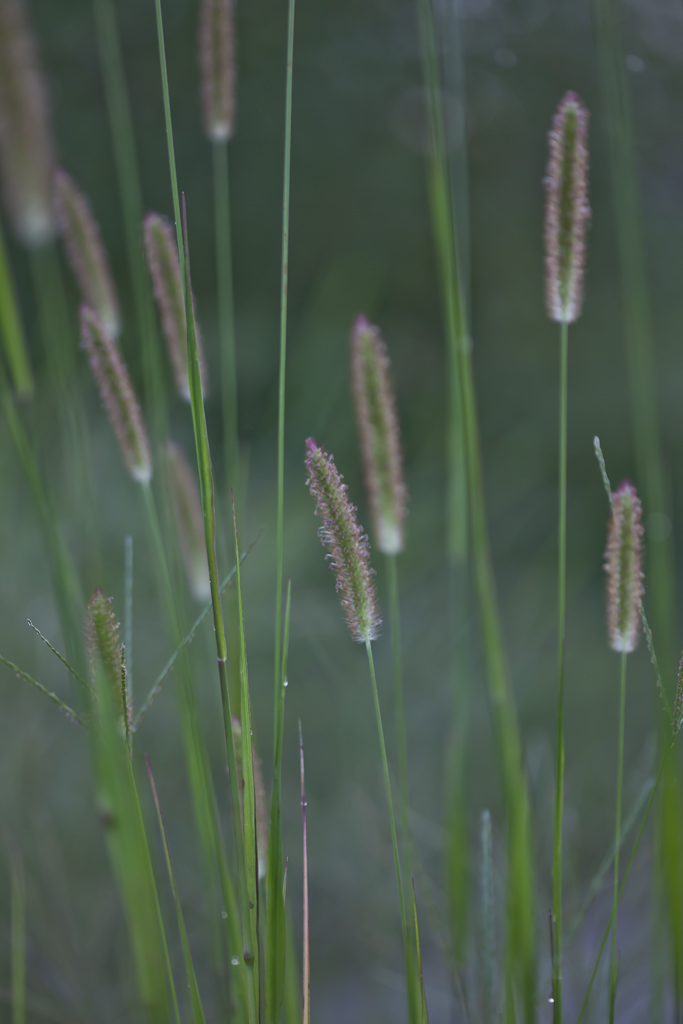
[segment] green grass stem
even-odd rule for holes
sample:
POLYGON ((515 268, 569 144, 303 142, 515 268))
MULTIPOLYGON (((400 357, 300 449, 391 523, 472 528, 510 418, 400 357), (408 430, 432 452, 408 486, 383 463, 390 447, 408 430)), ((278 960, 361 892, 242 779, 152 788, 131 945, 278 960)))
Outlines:
POLYGON ((236 361, 235 323, 229 179, 228 140, 212 142, 216 259, 220 349, 224 457, 226 490, 232 487, 239 496, 241 489, 239 485, 238 404, 236 361))
POLYGON ((288 19, 286 83, 282 217, 281 286, 280 319, 280 340, 278 398, 277 483, 276 560, 275 668, 274 677, 275 694, 275 707, 281 699, 281 667, 282 603, 284 552, 284 454, 285 432, 285 399, 288 295, 290 184, 294 25, 295 0, 288 0, 288 19))
POLYGON ((374 663, 371 641, 367 640, 366 645, 372 692, 380 749, 386 798, 389 816, 400 909, 406 976, 406 989, 409 1021, 416 1022, 419 1018, 416 1002, 417 993, 415 989, 415 966, 406 913, 404 892, 393 803, 390 777, 374 663))
POLYGON ((122 56, 115 8, 112 0, 94 0, 94 7, 98 44, 116 168, 125 235, 127 258, 139 335, 141 342, 145 390, 151 405, 153 429, 157 439, 165 434, 166 402, 159 340, 152 297, 141 238, 144 209, 134 130, 122 56))
POLYGON ((469 340, 458 261, 457 242, 449 180, 445 126, 441 99, 439 63, 432 6, 428 0, 419 0, 418 7, 421 44, 429 104, 432 155, 429 170, 429 188, 431 211, 444 304, 452 390, 459 396, 466 461, 474 584, 480 614, 489 687, 498 738, 508 818, 508 887, 507 932, 508 959, 514 982, 521 995, 524 1019, 530 1024, 536 1017, 536 950, 534 908, 534 877, 529 802, 516 709, 505 657, 502 630, 499 618, 486 520, 478 422, 469 340))
POLYGON ((19 855, 15 854, 11 861, 11 908, 10 913, 11 973, 12 1024, 26 1024, 26 908, 25 879, 23 865, 19 855))
POLYGON ((610 967, 610 983, 609 1024, 614 1024, 618 967, 616 951, 617 925, 617 912, 619 897, 619 857, 621 842, 621 824, 623 780, 623 762, 625 719, 626 672, 627 658, 627 653, 622 651, 620 660, 621 664, 620 677, 619 734, 617 777, 616 817, 615 832, 612 928, 610 967))
POLYGON ((180 898, 169 848, 167 835, 162 815, 157 789, 149 761, 146 756, 146 763, 163 846, 164 854, 175 906, 190 993, 194 1024, 205 1024, 205 1019, 190 948, 188 936, 181 905, 180 898))
MULTIPOLYGON (((186 302, 188 357, 188 371, 203 520, 209 571, 220 691, 222 700, 225 738, 227 751, 236 857, 238 870, 238 884, 241 910, 243 961, 247 968, 250 1024, 254 1024, 258 1019, 259 995, 257 984, 258 975, 254 967, 254 952, 257 948, 251 928, 252 916, 249 904, 249 886, 240 808, 240 798, 232 719, 232 711, 227 669, 228 651, 222 612, 216 550, 215 495, 197 346, 196 333, 192 304, 186 302)), ((192 295, 187 227, 185 219, 183 225, 184 244, 185 296, 192 295)))
POLYGON ((280 694, 275 705, 276 723, 269 835, 268 864, 266 883, 267 918, 266 973, 266 1021, 272 1024, 279 1020, 285 985, 287 926, 284 887, 285 868, 282 841, 282 764, 285 693, 286 689, 291 601, 291 581, 288 582, 281 670, 280 694))
POLYGON ((581 1024, 585 1014, 592 989, 606 944, 612 930, 613 924, 616 918, 616 911, 624 889, 658 789, 660 782, 664 776, 669 756, 673 748, 676 736, 674 735, 671 739, 662 759, 655 782, 652 788, 645 812, 642 820, 618 891, 617 908, 613 907, 609 920, 606 926, 598 953, 577 1020, 577 1024, 581 1024))
POLYGON ((305 793, 305 781, 304 750, 301 723, 299 719, 300 776, 301 790, 303 868, 303 952, 302 956, 303 966, 302 991, 302 1024, 310 1024, 310 952, 309 917, 308 857, 307 836, 307 805, 305 793))
POLYGON ((33 395, 34 383, 16 289, 7 254, 2 228, 0 225, 0 332, 14 389, 19 398, 29 398, 33 395))
POLYGON ((410 804, 409 789, 407 743, 403 687, 403 673, 401 643, 401 627, 397 555, 386 555, 389 594, 390 624, 394 686, 395 718, 396 740, 398 752, 401 805, 401 829, 407 878, 412 878, 412 845, 409 812, 410 804))
POLYGON ((553 858, 553 922, 554 944, 553 981, 553 1017, 555 1024, 562 1024, 562 960, 563 938, 562 897, 562 854, 565 744, 564 739, 564 690, 565 676, 566 530, 567 478, 567 376, 568 354, 568 324, 563 322, 560 328, 559 440, 558 579, 558 705, 557 750, 553 858))

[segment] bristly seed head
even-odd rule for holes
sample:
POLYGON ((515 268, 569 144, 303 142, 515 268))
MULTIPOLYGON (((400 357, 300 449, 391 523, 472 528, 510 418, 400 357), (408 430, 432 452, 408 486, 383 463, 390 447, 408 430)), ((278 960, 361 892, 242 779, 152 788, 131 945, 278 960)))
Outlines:
POLYGON ((59 168, 55 175, 56 204, 60 230, 64 238, 67 257, 82 294, 83 301, 94 310, 111 336, 115 339, 120 332, 120 308, 107 257, 100 235, 99 227, 93 216, 89 202, 72 178, 59 168))
POLYGON ((233 0, 201 0, 199 31, 199 59, 201 78, 204 130, 209 139, 214 142, 227 141, 233 136, 235 109, 235 76, 234 33, 233 0))
POLYGON ((578 318, 582 310, 586 228, 590 215, 587 187, 588 162, 587 133, 589 114, 576 93, 568 92, 562 99, 554 116, 549 136, 550 155, 545 182, 547 191, 545 233, 546 261, 546 303, 548 315, 555 321, 570 323, 578 318))
POLYGON ((306 441, 307 453, 305 462, 308 473, 307 484, 317 503, 316 514, 320 515, 322 522, 318 532, 323 545, 327 547, 331 566, 336 576, 336 586, 354 639, 363 643, 371 641, 377 637, 381 621, 378 617, 373 579, 374 572, 369 563, 369 544, 357 521, 355 507, 351 505, 346 494, 347 488, 335 465, 333 457, 317 444, 313 438, 306 441))
POLYGON ((172 495, 181 549, 191 592, 197 600, 206 601, 211 597, 210 581, 201 504, 196 480, 188 462, 179 446, 169 440, 167 447, 168 481, 172 495))
POLYGON ((6 206, 18 238, 28 246, 42 246, 55 235, 55 222, 53 204, 53 146, 48 118, 48 108, 44 83, 38 64, 35 42, 28 26, 25 3, 21 0, 0 0, 0 162, 6 206))
POLYGON ((351 335, 351 355, 353 387, 363 460, 366 486, 368 492, 376 543, 380 550, 387 554, 396 554, 403 549, 407 493, 403 475, 398 417, 396 413, 395 400, 389 377, 390 362, 385 345, 378 328, 370 324, 364 316, 359 315, 354 323, 351 335))
POLYGON ((635 649, 639 637, 640 607, 644 590, 642 564, 642 507, 634 485, 625 480, 614 493, 605 559, 605 569, 607 576, 607 611, 609 644, 614 651, 630 653, 635 649))
MULTIPOLYGON (((183 288, 175 233, 168 219, 156 213, 150 213, 145 217, 144 226, 145 245, 149 269, 152 279, 154 295, 157 302, 178 393, 183 400, 190 402, 190 390, 188 372, 187 329, 183 288)), ((198 324, 195 314, 195 322, 199 363, 203 394, 207 389, 207 376, 198 324)))
POLYGON ((96 588, 88 605, 86 624, 86 637, 94 672, 102 672, 103 679, 114 697, 117 710, 121 717, 121 723, 131 725, 132 717, 127 687, 125 666, 119 632, 119 625, 115 620, 112 608, 112 599, 105 596, 101 588, 96 588))
POLYGON ((152 464, 149 444, 139 404, 131 385, 126 367, 115 341, 110 336, 95 313, 87 307, 81 307, 81 343, 86 353, 99 390, 102 402, 109 416, 120 446, 126 466, 134 479, 140 482, 148 482, 152 475, 152 464))

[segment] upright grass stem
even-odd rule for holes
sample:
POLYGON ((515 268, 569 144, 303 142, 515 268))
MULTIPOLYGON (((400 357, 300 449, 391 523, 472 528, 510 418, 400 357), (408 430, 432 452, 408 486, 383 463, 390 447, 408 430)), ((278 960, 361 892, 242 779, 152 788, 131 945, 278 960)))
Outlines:
POLYGON ((412 844, 409 815, 410 801, 409 794, 408 763, 403 684, 403 673, 401 643, 401 630, 397 554, 387 554, 386 559, 389 587, 390 625, 394 686, 396 741, 398 752, 401 804, 401 828, 407 877, 412 879, 412 844))
POLYGON ((567 407, 568 323, 562 322, 560 328, 559 449, 558 568, 558 717, 553 872, 553 909, 555 944, 555 953, 553 967, 553 1009, 554 1021, 561 1024, 562 1020, 562 851, 565 747, 564 740, 565 623, 566 574, 567 407))
POLYGON ((372 692, 383 771, 385 791, 389 816, 399 900, 404 949, 409 1017, 411 1021, 415 1020, 416 1009, 414 1005, 413 979, 414 967, 405 907, 404 893, 392 796, 390 777, 375 671, 371 639, 366 639, 365 643, 369 667, 372 692))
POLYGON ((159 342, 151 293, 148 287, 143 251, 140 241, 140 231, 144 210, 134 131, 120 43, 116 14, 113 0, 93 0, 100 58, 123 217, 128 265, 139 333, 141 341, 145 390, 151 405, 152 431, 157 440, 165 433, 166 405, 159 342))
POLYGON ((235 322, 229 179, 228 140, 212 141, 212 147, 216 259, 221 365, 223 436, 225 464, 225 489, 233 488, 239 495, 238 430, 238 408, 235 339, 235 322))
POLYGON ((623 780, 623 755, 624 745, 626 674, 627 652, 622 650, 620 660, 620 699, 619 722, 619 738, 617 772, 617 785, 613 895, 612 928, 610 967, 610 983, 609 1024, 614 1024, 618 968, 616 952, 617 924, 617 912, 619 897, 619 861, 621 841, 621 824, 623 780))
POLYGON ((536 970, 533 867, 528 790, 522 759, 522 749, 516 710, 505 657, 486 522, 478 421, 469 340, 458 260, 453 205, 450 193, 445 129, 440 87, 440 72, 433 13, 429 0, 418 0, 419 25, 430 115, 431 151, 429 186, 432 219, 445 309, 452 401, 458 403, 466 463, 474 583, 480 614, 490 693, 498 739, 508 815, 508 861, 507 954, 510 965, 510 987, 513 981, 520 993, 524 1020, 532 1023, 536 1014, 536 970))

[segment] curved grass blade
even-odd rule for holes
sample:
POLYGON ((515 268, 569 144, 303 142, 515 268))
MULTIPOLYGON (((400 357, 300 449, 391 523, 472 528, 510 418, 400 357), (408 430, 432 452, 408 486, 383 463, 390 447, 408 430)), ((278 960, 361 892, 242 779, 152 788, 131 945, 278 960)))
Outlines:
POLYGON ((86 726, 83 720, 74 709, 64 702, 53 692, 48 689, 20 668, 14 663, 0 655, 0 663, 4 664, 21 678, 29 682, 42 693, 55 703, 66 715, 70 719, 84 727, 86 726))
POLYGON ((149 759, 145 757, 155 807, 157 814, 164 851, 165 859, 174 900, 177 916, 186 969, 195 1024, 206 1024, 191 954, 190 947, 170 852, 167 835, 161 811, 159 799, 149 759))

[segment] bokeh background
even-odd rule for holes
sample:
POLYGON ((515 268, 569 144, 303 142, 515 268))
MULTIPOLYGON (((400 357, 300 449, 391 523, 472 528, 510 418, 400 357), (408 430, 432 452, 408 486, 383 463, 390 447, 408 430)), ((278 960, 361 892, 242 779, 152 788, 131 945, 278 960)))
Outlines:
MULTIPOLYGON (((348 334, 354 314, 362 310, 382 328, 391 353, 411 499, 407 547, 400 566, 411 792, 429 1006, 433 1022, 462 1020, 440 945, 446 913, 443 873, 446 750, 454 734, 464 746, 475 899, 479 816, 491 808, 496 864, 501 867, 503 828, 498 764, 474 617, 449 605, 445 547, 446 358, 425 184, 425 111, 414 4, 403 0, 298 0, 295 44, 286 455, 285 570, 293 584, 285 756, 285 843, 295 930, 300 931, 301 834, 298 795, 297 719, 302 719, 307 768, 314 1018, 333 1024, 403 1020, 402 952, 390 843, 364 652, 349 638, 319 541, 303 465, 304 439, 311 434, 334 454, 364 523, 369 525, 349 384, 348 334)), ((606 649, 602 562, 608 508, 591 446, 599 433, 613 481, 636 474, 606 135, 591 4, 575 0, 462 0, 456 25, 463 47, 466 103, 456 88, 460 67, 446 61, 453 88, 444 96, 453 139, 467 139, 453 158, 467 170, 472 339, 494 560, 534 807, 538 885, 541 996, 546 1007, 556 695, 556 481, 558 332, 544 312, 542 235, 547 128, 561 94, 575 88, 591 111, 590 229, 584 314, 570 332, 566 880, 567 919, 576 912, 611 841, 616 768, 618 659, 606 649)), ((21 851, 27 875, 30 1021, 133 1020, 122 915, 108 869, 84 736, 39 695, 4 668, 0 669, 0 844, 21 851)), ((286 5, 272 0, 238 0, 238 116, 230 157, 241 446, 250 473, 241 536, 247 542, 266 526, 244 569, 246 627, 256 740, 268 775, 270 757, 275 561, 276 432, 286 5)), ((621 4, 626 68, 636 137, 646 267, 657 357, 658 401, 672 513, 646 522, 648 548, 676 535, 681 514, 683 258, 683 9, 677 0, 630 0, 621 4)), ((72 495, 25 252, 9 239, 39 389, 28 415, 64 530, 88 591, 100 584, 123 607, 124 536, 133 535, 135 558, 135 686, 142 695, 170 653, 154 581, 140 495, 126 474, 81 353, 75 383, 85 398, 96 485, 101 563, 92 557, 72 495)), ((29 5, 47 81, 59 160, 89 194, 108 249, 124 309, 123 350, 139 392, 142 376, 116 176, 91 5, 83 0, 32 0, 29 5)), ((163 4, 179 181, 187 196, 197 306, 213 381, 207 408, 216 464, 220 464, 219 372, 210 150, 199 117, 195 0, 166 0, 163 4)), ((0 428, 0 652, 65 696, 69 681, 25 620, 62 646, 39 523, 3 424, 0 428)), ((119 0, 117 7, 147 208, 172 215, 153 2, 119 0)), ((147 717, 136 741, 154 765, 193 940, 203 949, 202 886, 171 677, 147 717)), ((653 945, 650 841, 641 850, 621 920, 622 1021, 647 1019, 653 945)), ((625 806, 628 811, 653 771, 659 710, 647 653, 641 649, 628 663, 625 806)), ((568 953, 569 1007, 587 978, 610 898, 606 882, 568 953)), ((221 742, 209 620, 191 648, 218 778, 221 742)), ((0 999, 9 999, 8 873, 0 885, 0 999)), ((393 752, 390 650, 386 634, 375 646, 381 693, 393 752)), ((190 410, 171 400, 171 433, 192 452, 190 410)), ((442 6, 445 44, 454 36, 453 8, 442 6)), ((74 347, 77 342, 77 295, 69 276, 74 347)), ((378 562, 378 592, 385 597, 386 575, 378 562)))

